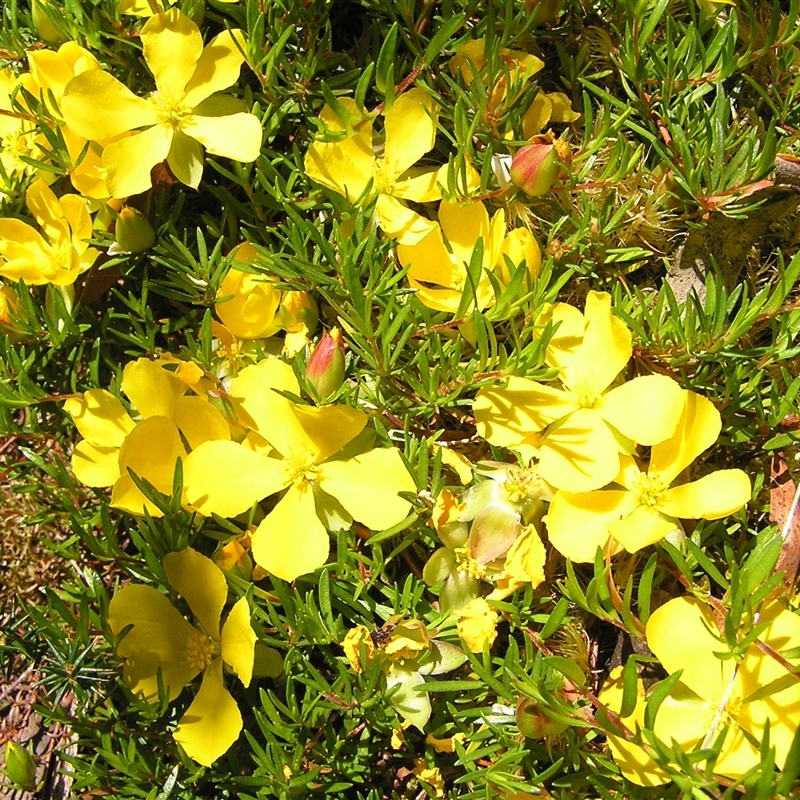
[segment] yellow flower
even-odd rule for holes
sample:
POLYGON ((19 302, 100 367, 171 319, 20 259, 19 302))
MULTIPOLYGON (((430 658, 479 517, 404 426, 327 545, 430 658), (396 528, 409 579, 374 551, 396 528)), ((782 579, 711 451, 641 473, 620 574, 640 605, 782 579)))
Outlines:
POLYGON ((146 512, 161 517, 161 511, 145 498, 131 477, 129 470, 147 481, 163 494, 171 494, 176 460, 186 455, 185 441, 191 448, 210 438, 230 438, 230 428, 223 415, 202 396, 186 394, 189 387, 181 378, 181 368, 173 372, 164 368, 171 360, 153 361, 143 358, 128 364, 123 371, 122 389, 139 413, 141 420, 136 424, 116 397, 103 389, 93 389, 66 401, 65 408, 84 439, 75 446, 71 463, 74 474, 81 482, 94 487, 113 486, 111 506, 138 514, 146 512))
POLYGON ((619 472, 621 446, 616 432, 639 444, 652 445, 669 438, 676 430, 684 405, 684 392, 677 383, 662 375, 641 376, 614 388, 609 388, 630 359, 632 351, 630 331, 611 312, 611 299, 607 293, 589 292, 579 335, 580 343, 565 349, 560 346, 548 349, 548 361, 560 368, 559 378, 563 389, 511 375, 505 388, 483 388, 478 392, 473 408, 479 434, 493 444, 516 450, 527 460, 538 456, 541 477, 554 487, 574 492, 591 491, 612 482, 619 472))
POLYGON ((420 780, 430 785, 433 789, 436 797, 444 797, 444 781, 441 775, 441 771, 438 767, 428 768, 425 759, 416 759, 415 766, 412 771, 420 780))
POLYGON ((194 23, 176 8, 153 16, 144 26, 141 33, 145 59, 155 78, 156 90, 146 98, 139 98, 113 76, 101 70, 89 70, 75 77, 67 84, 61 105, 63 116, 70 128, 90 141, 107 140, 131 131, 131 135, 104 147, 102 162, 108 173, 107 183, 113 197, 124 197, 146 191, 151 185, 150 170, 165 159, 179 181, 194 188, 199 185, 203 167, 203 146, 209 153, 249 163, 258 157, 261 141, 261 128, 258 118, 246 112, 243 102, 216 93, 236 83, 243 60, 244 36, 240 30, 226 31, 216 36, 204 49, 200 32, 194 23))
MULTIPOLYGON (((223 300, 215 305, 215 311, 226 328, 236 337, 242 339, 256 339, 271 336, 281 328, 278 312, 282 292, 276 288, 276 280, 268 276, 241 271, 234 265, 224 277, 216 296, 223 300)), ((234 261, 249 265, 258 259, 259 254, 248 241, 237 246, 233 254, 234 261)))
POLYGON ((363 670, 363 666, 360 653, 362 644, 366 646, 367 661, 372 661, 375 656, 377 651, 369 629, 363 625, 359 625, 349 630, 342 643, 345 654, 351 667, 356 674, 360 674, 363 670))
POLYGON ((310 146, 305 158, 305 169, 309 178, 353 202, 363 199, 369 187, 378 194, 376 209, 377 220, 384 231, 404 244, 414 244, 436 228, 435 223, 422 217, 400 201, 428 202, 442 199, 440 184, 447 184, 447 167, 410 172, 411 168, 433 148, 436 134, 436 105, 422 88, 414 88, 394 100, 391 110, 385 115, 385 142, 382 155, 377 155, 373 148, 373 129, 371 120, 363 119, 354 101, 348 98, 338 98, 355 122, 342 119, 327 105, 319 117, 330 131, 346 133, 345 139, 331 142, 317 141, 310 146))
MULTIPOLYGON (((494 114, 500 105, 506 101, 509 107, 515 103, 518 96, 532 77, 544 67, 544 62, 538 58, 522 51, 500 48, 498 53, 500 62, 503 67, 503 73, 494 77, 494 83, 489 94, 487 113, 494 114), (508 96, 509 85, 517 90, 513 96, 508 96)), ((485 39, 478 38, 463 45, 451 59, 449 65, 451 73, 460 74, 465 83, 469 85, 474 81, 475 73, 486 69, 485 50, 485 39)))
MULTIPOLYGON (((29 72, 20 77, 20 84, 41 102, 47 113, 58 120, 63 120, 60 106, 67 85, 73 77, 87 71, 100 69, 100 64, 92 54, 74 41, 63 43, 56 52, 46 49, 28 52, 29 72)), ((72 184, 81 195, 95 199, 104 199, 110 195, 106 184, 106 172, 101 163, 102 147, 95 143, 87 144, 88 140, 74 131, 68 124, 62 124, 60 128, 71 162, 69 173, 72 184)), ((49 146, 41 134, 36 140, 46 150, 49 146)), ((38 157, 43 161, 43 154, 38 157)))
POLYGON ((719 470, 692 482, 671 486, 678 476, 717 439, 721 426, 720 414, 710 401, 692 392, 687 392, 684 412, 674 436, 653 446, 648 470, 644 474, 630 456, 622 456, 620 471, 614 482, 624 488, 581 493, 558 492, 553 498, 546 519, 550 541, 559 552, 575 561, 593 562, 598 546, 603 548, 610 536, 631 553, 661 540, 679 526, 678 519, 719 519, 740 509, 749 499, 751 490, 749 477, 740 469, 719 470))
POLYGON ((466 606, 454 612, 458 615, 457 628, 458 634, 470 650, 477 653, 492 645, 496 637, 496 627, 498 619, 498 613, 488 603, 485 599, 480 597, 474 599, 466 606))
POLYGON ((99 251, 89 247, 87 242, 93 231, 86 199, 70 193, 58 198, 42 180, 36 180, 26 192, 26 202, 29 210, 38 222, 42 232, 19 220, 8 218, 0 219, 0 276, 14 280, 24 279, 30 285, 52 284, 62 286, 73 284, 79 274, 87 270, 95 261, 99 251))
POLYGON ((202 672, 202 684, 172 735, 192 759, 208 767, 225 753, 238 737, 242 727, 242 718, 235 701, 223 684, 223 662, 233 670, 245 686, 249 685, 253 671, 256 636, 251 626, 247 598, 241 598, 232 608, 220 629, 221 616, 227 597, 227 586, 223 573, 211 560, 191 548, 166 555, 163 565, 169 583, 186 601, 195 618, 195 625, 190 624, 159 591, 149 586, 130 584, 116 593, 109 606, 108 623, 117 641, 117 654, 125 660, 123 677, 132 691, 150 701, 158 699, 160 681, 170 700, 176 699, 185 686, 202 672))
POLYGON ((422 303, 436 310, 456 313, 470 279, 468 269, 474 249, 479 239, 483 242, 482 266, 478 283, 470 288, 473 298, 472 307, 482 310, 494 302, 494 293, 488 273, 498 263, 503 245, 505 233, 505 219, 503 210, 498 210, 490 220, 484 205, 480 202, 453 203, 442 201, 439 207, 440 224, 435 224, 429 233, 414 244, 398 244, 397 258, 404 267, 409 267, 408 276, 409 283, 422 303))
POLYGON ((540 272, 542 259, 540 247, 531 233, 527 228, 516 228, 506 234, 498 259, 495 272, 503 285, 507 287, 513 277, 507 262, 511 262, 512 266, 518 268, 524 263, 532 280, 536 278, 540 272))
MULTIPOLYGON (((641 745, 622 736, 607 734, 608 744, 614 761, 627 779, 641 786, 654 786, 669 783, 672 778, 655 762, 641 745)), ((623 667, 616 667, 611 671, 597 699, 618 715, 623 705, 623 667)), ((632 712, 627 717, 620 717, 624 725, 635 734, 644 726, 645 710, 645 692, 642 680, 637 677, 637 702, 632 712)))
MULTIPOLYGON (((768 723, 770 745, 775 748, 776 766, 783 769, 795 733, 800 723, 800 681, 789 673, 786 667, 754 643, 748 647, 741 662, 717 655, 730 652, 709 609, 694 598, 680 597, 669 601, 654 612, 648 621, 646 631, 648 645, 670 674, 682 670, 681 679, 661 705, 655 717, 654 733, 663 742, 677 742, 685 752, 711 747, 723 726, 729 728, 714 768, 716 774, 737 778, 762 763, 759 744, 764 740, 768 723)), ((776 653, 796 652, 800 644, 800 617, 774 602, 762 612, 759 622, 767 626, 757 639, 776 653)), ((628 778, 643 785, 667 782, 651 769, 654 765, 639 757, 633 763, 625 753, 619 765, 628 778)), ((795 670, 800 663, 800 659, 783 656, 795 670)), ((639 713, 637 708, 633 718, 643 720, 639 713)))
POLYGON ((290 366, 272 358, 246 368, 231 383, 230 392, 250 430, 244 442, 206 442, 187 456, 184 467, 184 486, 187 500, 199 513, 233 516, 247 511, 257 500, 287 490, 252 535, 252 555, 258 564, 283 580, 292 580, 325 564, 330 547, 326 527, 334 530, 349 526, 354 519, 375 530, 383 530, 403 521, 411 506, 397 494, 402 491, 414 492, 415 486, 396 449, 373 449, 342 461, 331 458, 362 431, 368 418, 358 409, 333 405, 316 408, 297 405, 273 390, 282 390, 299 396, 300 388, 290 366))
POLYGON ((35 159, 41 156, 35 143, 37 129, 32 119, 25 119, 25 113, 14 107, 11 98, 20 81, 9 66, 0 71, 0 113, 0 126, 0 162, 9 180, 16 176, 35 172, 35 168, 21 158, 24 157, 35 159))

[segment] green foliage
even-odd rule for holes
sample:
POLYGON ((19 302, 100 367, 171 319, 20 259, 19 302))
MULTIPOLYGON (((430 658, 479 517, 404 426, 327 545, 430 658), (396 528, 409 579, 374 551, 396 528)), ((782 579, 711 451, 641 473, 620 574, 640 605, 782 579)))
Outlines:
MULTIPOLYGON (((673 678, 650 694, 642 727, 630 732, 673 780, 665 788, 632 785, 608 754, 606 735, 620 729, 599 709, 598 692, 611 667, 627 662, 624 712, 634 705, 636 667, 653 667, 643 639, 650 615, 668 598, 686 594, 715 601, 734 658, 759 636, 758 608, 783 591, 780 524, 769 524, 772 455, 795 466, 800 438, 800 316, 796 289, 800 268, 796 190, 771 185, 777 154, 800 155, 799 3, 696 4, 693 0, 567 0, 557 18, 537 28, 520 0, 209 1, 201 28, 205 39, 234 26, 246 32, 246 67, 232 91, 261 120, 265 140, 258 161, 248 165, 208 155, 199 192, 168 180, 134 201, 156 230, 156 245, 141 254, 107 256, 112 234, 95 228, 93 244, 104 252, 75 290, 4 281, 20 298, 0 336, 0 433, 14 457, 1 466, 9 495, 32 501, 20 538, 36 525, 55 532, 47 557, 71 565, 69 577, 21 600, 3 596, 0 671, 6 682, 30 668, 38 673, 38 712, 49 726, 61 722, 78 738, 58 753, 75 797, 104 794, 121 798, 417 798, 435 793, 417 763, 440 768, 447 798, 787 798, 799 790, 800 734, 781 772, 765 737, 760 766, 737 781, 713 777, 721 737, 701 756, 657 739, 651 724, 673 678), (171 734, 192 698, 148 705, 124 684, 106 612, 115 590, 131 579, 170 593, 162 565, 163 555, 191 546, 206 554, 250 530, 263 508, 235 518, 199 517, 181 507, 179 469, 172 498, 134 477, 163 517, 135 517, 109 508, 108 491, 83 487, 70 471, 69 455, 79 438, 62 402, 87 389, 104 388, 118 396, 125 363, 167 352, 226 379, 213 313, 235 244, 251 242, 260 257, 242 270, 271 277, 288 296, 309 291, 318 305, 321 328, 341 327, 347 347, 347 379, 333 400, 368 411, 368 439, 400 447, 417 488, 408 517, 385 532, 351 526, 332 534, 332 557, 322 569, 289 582, 229 575, 230 600, 248 597, 258 640, 283 658, 282 672, 232 689, 245 721, 239 742, 210 768, 199 767, 177 746, 171 734), (411 727, 394 747, 401 726, 377 661, 355 674, 341 645, 356 624, 375 630, 397 616, 423 621, 438 640, 463 647, 454 618, 438 612, 438 591, 422 582, 422 567, 439 544, 430 520, 434 501, 458 479, 429 445, 434 439, 476 461, 514 459, 476 436, 472 404, 477 391, 513 375, 550 380, 544 352, 555 329, 538 321, 551 302, 582 303, 589 290, 610 291, 615 314, 634 332, 632 374, 662 373, 711 399, 722 415, 722 436, 697 469, 742 468, 753 480, 752 502, 735 516, 686 525, 685 538, 589 564, 566 563, 549 549, 545 582, 491 603, 500 616, 495 644, 449 674, 428 676, 421 688, 434 709, 424 734, 411 727), (455 196, 470 163, 480 175, 482 196, 514 225, 528 225, 541 246, 544 260, 535 278, 519 267, 488 310, 474 310, 484 242, 474 250, 462 303, 455 316, 427 308, 414 294, 389 238, 373 223, 374 204, 354 205, 308 179, 303 159, 312 140, 327 135, 321 110, 349 97, 369 114, 386 113, 409 86, 423 86, 439 104, 437 143, 423 165, 449 164, 447 196, 455 196), (564 92, 582 119, 552 126, 573 151, 566 175, 552 192, 533 199, 498 191, 492 161, 523 144, 521 117, 540 92, 564 92), (526 739, 516 726, 515 707, 525 697, 564 730, 542 739, 526 739), (447 65, 460 46, 481 36, 486 38, 485 68, 468 81, 447 65), (537 54, 546 65, 530 84, 510 75, 501 47, 537 54), (682 260, 703 267, 693 293, 683 295, 674 275, 682 260), (491 108, 491 93, 502 78, 515 102, 491 108), (425 734, 454 740, 452 752, 438 752, 425 734)), ((155 88, 143 61, 138 18, 120 14, 114 0, 66 0, 46 13, 61 35, 90 49, 107 69, 141 97, 155 88)), ((28 51, 41 47, 27 3, 8 2, 0 10, 0 65, 21 73, 28 51)), ((59 192, 68 190, 66 144, 55 128, 47 137, 48 169, 59 192)), ((32 220, 23 200, 27 178, 0 174, 6 196, 1 216, 32 220)), ((244 359, 280 353, 280 341, 254 342, 244 359)), ((17 94, 15 107, 46 121, 46 108, 17 94)), ((309 350, 300 350, 292 365, 302 379, 309 350)))

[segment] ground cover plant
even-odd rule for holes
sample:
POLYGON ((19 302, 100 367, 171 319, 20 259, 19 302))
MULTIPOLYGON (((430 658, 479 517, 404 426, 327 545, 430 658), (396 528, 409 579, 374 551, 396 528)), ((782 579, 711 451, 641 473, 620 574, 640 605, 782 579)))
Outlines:
POLYGON ((0 735, 3 796, 164 798, 775 798, 800 792, 800 626, 795 589, 800 553, 797 506, 800 229, 800 10, 797 3, 684 0, 274 0, 14 0, 2 6, 0 30, 0 606, 0 735))

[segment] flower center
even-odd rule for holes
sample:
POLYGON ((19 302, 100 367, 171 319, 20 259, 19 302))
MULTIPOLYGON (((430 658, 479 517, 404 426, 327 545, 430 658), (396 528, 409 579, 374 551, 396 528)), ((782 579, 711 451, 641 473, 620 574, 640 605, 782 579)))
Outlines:
POLYGON ((318 467, 315 455, 306 450, 303 450, 291 453, 286 463, 286 468, 289 478, 293 484, 298 485, 316 482, 318 475, 318 467))
POLYGON ((487 573, 486 567, 478 562, 470 553, 468 546, 464 546, 453 549, 455 557, 457 570, 465 573, 476 579, 486 579, 487 573))
POLYGON ((216 643, 210 637, 196 630, 187 643, 186 648, 186 659, 188 664, 193 668, 199 670, 203 670, 207 668, 214 656, 219 655, 216 643))
POLYGON ((383 157, 377 157, 375 160, 374 173, 374 187, 382 194, 391 194, 395 185, 397 176, 395 167, 390 161, 383 157))
POLYGON ((157 122, 160 124, 168 124, 175 128, 179 128, 184 120, 192 114, 193 109, 176 99, 155 91, 150 94, 150 100, 155 104, 156 108, 157 122))
POLYGON ((648 475, 643 474, 636 479, 631 487, 631 491, 640 506, 655 507, 659 502, 664 492, 667 490, 668 486, 658 474, 648 475))
POLYGON ((504 487, 509 500, 513 503, 521 503, 527 498, 531 496, 537 495, 540 489, 540 481, 538 470, 527 468, 512 467, 508 472, 504 487))
POLYGON ((602 392, 598 392, 587 383, 580 383, 573 389, 571 393, 574 400, 580 407, 589 409, 593 408, 598 404, 602 397, 602 392))
MULTIPOLYGON (((18 172, 24 172, 31 169, 30 165, 20 159, 24 157, 35 158, 32 131, 23 131, 18 129, 0 137, 0 151, 12 166, 13 169, 18 172)), ((6 169, 9 169, 9 163, 5 163, 6 169)))

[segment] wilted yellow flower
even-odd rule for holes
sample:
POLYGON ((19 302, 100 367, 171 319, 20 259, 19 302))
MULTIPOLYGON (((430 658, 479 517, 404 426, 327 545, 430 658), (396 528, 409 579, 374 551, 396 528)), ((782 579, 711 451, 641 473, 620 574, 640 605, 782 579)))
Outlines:
POLYGON ((113 197, 124 197, 146 191, 151 185, 150 169, 165 160, 179 181, 194 188, 199 185, 203 168, 203 147, 210 153, 248 163, 258 157, 261 141, 261 126, 257 117, 247 112, 241 101, 217 93, 236 83, 243 60, 244 36, 240 30, 223 31, 204 48, 199 28, 177 8, 152 16, 141 30, 145 60, 154 75, 156 90, 146 98, 139 98, 113 76, 101 70, 89 70, 75 77, 67 84, 61 105, 63 116, 70 128, 89 140, 104 141, 132 131, 130 136, 106 145, 101 162, 108 172, 107 183, 113 197))
POLYGON ((195 618, 195 625, 191 624, 172 606, 167 597, 148 585, 129 584, 116 593, 109 604, 108 623, 117 640, 117 653, 125 660, 124 678, 132 690, 149 701, 157 700, 161 682, 170 700, 174 700, 188 683, 202 672, 201 687, 178 724, 173 736, 191 758, 208 767, 236 741, 242 728, 242 718, 236 703, 223 683, 223 663, 232 669, 245 686, 249 685, 253 671, 256 636, 251 626, 247 598, 242 598, 234 605, 221 628, 221 616, 227 597, 227 586, 223 573, 211 560, 191 548, 166 555, 163 564, 168 582, 186 601, 195 618))
POLYGON ((92 224, 85 198, 70 194, 57 198, 51 189, 41 180, 35 180, 26 193, 26 202, 29 210, 39 224, 42 233, 22 221, 11 218, 0 219, 0 276, 16 281, 23 278, 29 285, 53 284, 59 286, 68 286, 93 264, 98 254, 97 250, 89 247, 88 240, 92 234, 92 224))
POLYGON ((498 619, 497 611, 489 605, 486 599, 480 597, 472 600, 466 607, 456 610, 458 616, 457 627, 459 635, 470 650, 477 653, 492 645, 496 637, 496 627, 498 619))

